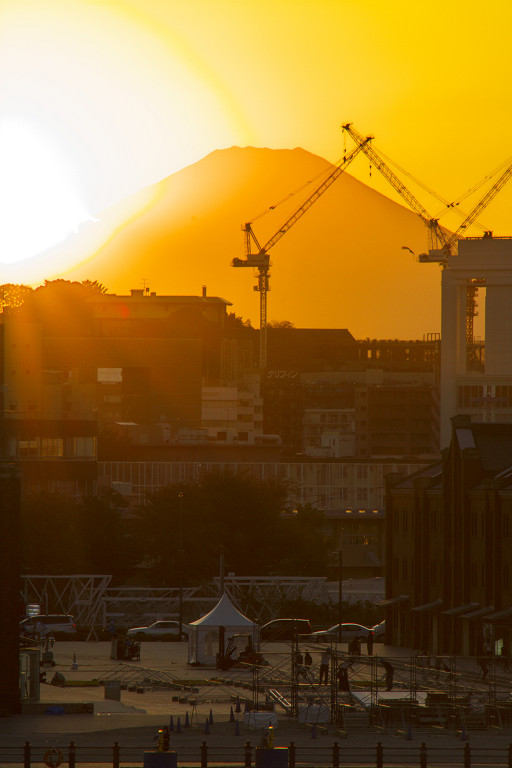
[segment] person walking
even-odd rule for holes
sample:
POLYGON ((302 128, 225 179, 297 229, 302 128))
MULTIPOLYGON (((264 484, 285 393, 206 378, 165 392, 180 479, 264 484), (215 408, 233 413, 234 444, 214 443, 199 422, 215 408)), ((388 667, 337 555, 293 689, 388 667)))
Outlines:
POLYGON ((386 690, 391 692, 393 685, 394 669, 390 662, 383 660, 381 663, 385 670, 386 674, 386 690))
POLYGON ((319 677, 319 685, 322 685, 323 679, 325 682, 325 684, 328 684, 329 668, 331 657, 331 653, 330 649, 325 649, 322 653, 320 662, 319 677))
POLYGON ((350 688, 348 674, 348 669, 343 663, 338 669, 337 675, 338 683, 338 690, 345 692, 350 692, 350 688))
POLYGON ((372 657, 373 653, 374 635, 373 631, 368 633, 366 640, 367 648, 367 655, 372 657))

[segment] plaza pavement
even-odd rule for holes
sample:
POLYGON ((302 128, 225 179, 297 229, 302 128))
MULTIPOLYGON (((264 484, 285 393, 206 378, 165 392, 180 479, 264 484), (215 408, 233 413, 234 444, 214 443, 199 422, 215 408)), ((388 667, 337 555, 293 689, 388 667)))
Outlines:
MULTIPOLYGON (((62 749, 72 740, 78 745, 88 743, 109 746, 114 742, 153 749, 158 729, 169 725, 171 714, 175 725, 179 716, 183 732, 171 734, 171 747, 179 751, 198 754, 203 740, 214 750, 237 748, 242 756, 243 744, 248 740, 257 747, 261 738, 261 730, 243 726, 243 713, 235 715, 239 723, 230 722, 231 707, 235 708, 236 695, 251 700, 252 692, 234 687, 206 685, 205 681, 222 677, 233 678, 233 670, 222 672, 214 668, 189 666, 187 662, 187 643, 146 642, 142 644, 141 661, 129 664, 169 673, 197 692, 191 695, 196 704, 191 706, 189 693, 185 690, 121 690, 121 701, 106 700, 104 687, 83 685, 89 681, 107 679, 121 662, 110 659, 110 644, 103 642, 57 642, 53 650, 56 666, 46 668, 48 681, 59 670, 70 685, 61 687, 41 684, 41 700, 46 710, 44 714, 23 714, 0 719, 0 747, 20 746, 27 740, 41 748, 57 746, 62 749), (87 703, 93 705, 94 714, 56 714, 66 703, 87 703), (186 712, 191 720, 192 727, 184 729, 186 712), (206 721, 212 713, 213 723, 206 732, 206 721), (75 655, 77 668, 72 668, 75 655)), ((348 730, 346 737, 333 726, 328 726, 326 734, 312 733, 311 729, 290 722, 285 713, 277 707, 278 723, 275 733, 275 746, 287 746, 293 740, 299 750, 327 750, 338 740, 342 749, 363 749, 380 741, 385 748, 407 747, 413 749, 425 742, 429 748, 461 751, 464 746, 460 733, 449 730, 408 732, 397 730, 386 733, 364 728, 348 730)), ((505 750, 512 741, 512 731, 495 730, 464 734, 474 747, 505 750)), ((286 644, 266 644, 263 651, 270 664, 285 667, 291 650, 286 644)), ((409 658, 415 654, 411 651, 376 645, 373 652, 380 656, 409 658)), ((313 669, 317 672, 320 648, 313 648, 313 669)), ((253 679, 248 669, 245 673, 248 685, 253 679)))

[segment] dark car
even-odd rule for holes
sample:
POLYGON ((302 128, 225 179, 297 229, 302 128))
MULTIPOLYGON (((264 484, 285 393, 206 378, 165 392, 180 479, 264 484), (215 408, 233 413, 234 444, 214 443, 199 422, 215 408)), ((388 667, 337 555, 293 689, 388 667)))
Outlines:
POLYGON ((293 640, 297 636, 311 634, 311 625, 309 619, 290 618, 274 619, 267 623, 260 628, 260 640, 263 642, 284 642, 293 640))

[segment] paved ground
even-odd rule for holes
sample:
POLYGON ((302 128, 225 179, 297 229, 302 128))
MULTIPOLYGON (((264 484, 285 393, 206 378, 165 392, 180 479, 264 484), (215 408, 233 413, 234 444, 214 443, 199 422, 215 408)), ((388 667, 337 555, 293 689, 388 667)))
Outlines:
MULTIPOLYGON (((142 643, 141 662, 133 662, 127 670, 142 667, 171 675, 183 683, 183 690, 149 690, 142 686, 135 686, 136 690, 121 690, 121 701, 106 700, 104 687, 81 686, 85 682, 119 676, 118 662, 110 658, 110 644, 94 642, 58 642, 54 648, 55 668, 46 668, 49 680, 57 670, 63 674, 70 685, 62 688, 50 685, 41 685, 41 699, 48 713, 23 715, 0 719, 0 748, 19 747, 28 739, 39 757, 49 746, 64 750, 72 739, 78 746, 77 763, 81 764, 98 759, 101 750, 102 759, 108 759, 112 742, 117 741, 123 746, 122 763, 130 762, 130 750, 134 750, 134 761, 140 762, 143 749, 154 749, 157 729, 170 724, 171 715, 176 728, 178 717, 183 731, 171 733, 172 746, 189 760, 198 761, 201 742, 206 741, 212 756, 242 763, 243 745, 248 739, 254 745, 259 745, 263 730, 247 727, 243 722, 243 712, 236 713, 236 697, 252 699, 252 673, 250 669, 221 673, 213 668, 188 666, 186 643, 142 643), (94 714, 50 714, 69 702, 93 704, 94 714), (223 684, 206 684, 221 677, 225 677, 223 684), (238 723, 230 721, 232 707, 238 723), (187 714, 192 727, 184 729, 187 714), (213 723, 205 726, 211 712, 213 723), (72 669, 75 654, 78 668, 72 669), (93 753, 83 753, 86 746, 93 753)), ((425 741, 432 753, 461 755, 465 744, 460 736, 468 736, 472 748, 482 748, 489 756, 495 748, 504 754, 512 737, 512 732, 500 730, 463 734, 452 731, 409 731, 399 728, 389 729, 387 733, 359 728, 347 729, 347 737, 329 725, 326 734, 290 722, 282 710, 278 714, 275 740, 276 746, 287 746, 292 740, 309 760, 329 762, 333 741, 339 741, 343 753, 371 751, 380 740, 386 750, 402 751, 404 756, 412 751, 418 753, 421 742, 425 741)), ((289 667, 289 646, 282 644, 266 644, 264 653, 271 666, 284 674, 289 667)), ((410 657, 413 652, 376 645, 374 651, 381 656, 410 657)), ((313 648, 313 670, 318 668, 320 649, 313 648)), ((485 696, 486 684, 482 681, 479 685, 485 696)), ((501 765, 497 757, 490 760, 492 764, 501 765)), ((324 693, 328 701, 329 693, 327 686, 324 693)))

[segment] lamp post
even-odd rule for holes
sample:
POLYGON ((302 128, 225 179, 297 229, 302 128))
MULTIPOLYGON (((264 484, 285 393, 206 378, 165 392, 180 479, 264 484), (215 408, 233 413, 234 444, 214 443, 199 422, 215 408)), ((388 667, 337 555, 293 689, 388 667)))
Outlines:
POLYGON ((343 596, 342 575, 342 555, 341 540, 340 542, 340 547, 338 551, 338 612, 339 634, 339 643, 342 644, 342 600, 343 596))
POLYGON ((179 545, 178 550, 178 576, 179 598, 179 615, 178 619, 179 625, 178 631, 179 641, 182 637, 183 613, 183 597, 182 574, 182 547, 183 543, 182 538, 182 527, 183 521, 182 517, 183 495, 183 491, 178 491, 179 509, 178 534, 178 541, 179 545))
POLYGON ((338 621, 339 627, 338 636, 338 640, 341 646, 342 640, 342 610, 343 588, 342 580, 343 574, 342 575, 343 559, 343 527, 341 519, 338 525, 338 621))

